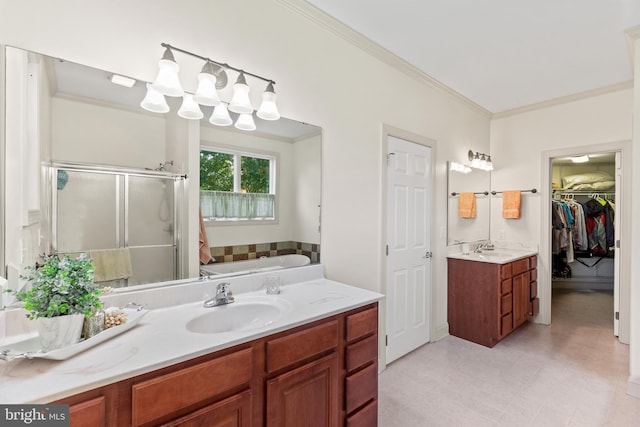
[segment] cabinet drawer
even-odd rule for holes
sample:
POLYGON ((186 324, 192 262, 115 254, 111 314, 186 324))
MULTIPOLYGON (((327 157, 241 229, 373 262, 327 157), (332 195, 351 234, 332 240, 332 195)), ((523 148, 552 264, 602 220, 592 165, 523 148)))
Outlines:
POLYGON ((248 383, 252 380, 253 350, 249 348, 171 373, 132 385, 132 422, 135 427, 152 421, 231 389, 248 383))
POLYGON ((501 295, 502 295, 513 292, 512 291, 512 282, 511 278, 500 281, 502 282, 501 283, 501 295))
POLYGON ((375 334, 363 340, 348 346, 346 349, 345 358, 345 364, 347 372, 350 372, 365 365, 370 362, 377 360, 377 334, 375 334))
POLYGON ((511 293, 504 295, 501 298, 501 315, 504 315, 508 313, 511 313, 513 308, 513 295, 514 294, 511 293))
POLYGON ((500 275, 501 279, 506 279, 511 278, 512 274, 512 267, 511 263, 509 263, 500 266, 500 275))
POLYGON ((346 317, 346 340, 351 341, 371 333, 377 331, 378 327, 377 323, 378 319, 378 315, 377 308, 374 308, 350 315, 346 317))
POLYGON ((374 400, 365 406, 365 407, 348 417, 346 421, 346 427, 373 427, 377 426, 377 400, 374 400))
POLYGON ((537 296, 537 281, 532 281, 530 284, 530 299, 535 299, 537 296))
POLYGON ((537 281, 537 269, 532 269, 530 272, 530 279, 533 283, 533 281, 537 281))
POLYGON ((512 262, 512 273, 514 276, 524 272, 530 269, 529 264, 529 258, 525 258, 527 259, 523 259, 517 260, 512 262))
POLYGON ((513 319, 512 312, 501 317, 501 335, 505 335, 512 331, 513 327, 513 319))
POLYGON ((376 398, 378 385, 377 381, 378 377, 377 370, 377 363, 374 364, 350 376, 345 379, 346 409, 347 414, 353 411, 369 401, 376 398))
POLYGON ((530 263, 530 268, 533 269, 537 268, 537 255, 536 255, 529 257, 530 263))
POLYGON ((338 343, 338 321, 334 320, 308 329, 266 342, 266 362, 267 372, 273 372, 336 347, 338 343))

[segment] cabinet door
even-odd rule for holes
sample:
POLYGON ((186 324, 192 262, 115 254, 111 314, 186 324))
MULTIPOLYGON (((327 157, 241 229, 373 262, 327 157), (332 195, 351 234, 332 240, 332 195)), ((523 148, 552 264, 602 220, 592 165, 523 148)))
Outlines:
POLYGON ((337 352, 278 376, 267 381, 267 418, 267 427, 332 427, 338 425, 340 412, 339 403, 339 380, 338 357, 337 352))
POLYGON ((526 321, 529 310, 530 294, 530 276, 528 271, 513 277, 513 325, 514 329, 526 321))
POLYGON ((252 424, 252 401, 251 390, 246 391, 230 397, 219 402, 205 407, 186 416, 180 418, 172 422, 161 425, 165 427, 201 427, 205 426, 210 427, 250 427, 252 424))

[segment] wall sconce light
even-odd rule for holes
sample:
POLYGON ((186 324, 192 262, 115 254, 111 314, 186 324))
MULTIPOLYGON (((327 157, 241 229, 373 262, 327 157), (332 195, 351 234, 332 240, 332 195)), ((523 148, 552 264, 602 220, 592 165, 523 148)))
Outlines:
POLYGON ((267 86, 262 96, 262 102, 257 111, 257 116, 264 120, 278 120, 280 116, 277 106, 273 80, 236 68, 170 45, 165 43, 160 43, 165 49, 163 56, 158 63, 158 74, 154 81, 147 86, 147 94, 140 104, 143 109, 158 113, 165 113, 170 110, 164 96, 177 97, 183 97, 183 101, 177 115, 190 120, 200 120, 204 115, 199 105, 215 107, 208 122, 218 126, 230 126, 233 122, 228 111, 240 114, 234 126, 239 129, 251 131, 256 129, 253 114, 254 110, 249 97, 250 88, 246 80, 246 75, 266 82, 267 86), (172 51, 176 51, 205 61, 201 71, 198 75, 198 85, 194 95, 185 93, 180 83, 178 75, 179 68, 172 51), (228 81, 227 70, 239 72, 234 88, 234 92, 231 100, 228 104, 220 100, 217 90, 226 87, 228 81))
POLYGON ((487 171, 491 171, 495 168, 493 168, 493 162, 492 164, 491 156, 486 154, 469 150, 468 153, 468 158, 471 163, 471 167, 487 171))

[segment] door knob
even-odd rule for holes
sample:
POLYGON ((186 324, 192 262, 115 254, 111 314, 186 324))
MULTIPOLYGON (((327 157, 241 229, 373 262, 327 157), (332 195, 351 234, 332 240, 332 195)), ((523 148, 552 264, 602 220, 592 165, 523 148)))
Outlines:
POLYGON ((431 253, 433 252, 427 251, 423 257, 424 258, 432 258, 433 254, 431 253))

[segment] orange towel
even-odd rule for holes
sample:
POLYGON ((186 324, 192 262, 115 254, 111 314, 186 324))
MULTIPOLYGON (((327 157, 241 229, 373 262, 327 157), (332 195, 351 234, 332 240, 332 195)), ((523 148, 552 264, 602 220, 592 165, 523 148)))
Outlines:
POLYGON ((512 219, 516 219, 520 218, 521 208, 521 191, 503 191, 503 212, 502 214, 503 218, 512 219))
POLYGON ((211 252, 209 246, 201 210, 199 213, 199 258, 201 264, 206 264, 210 263, 212 259, 211 252))
POLYGON ((459 216, 463 218, 476 218, 476 198, 474 192, 462 192, 459 196, 459 216))

